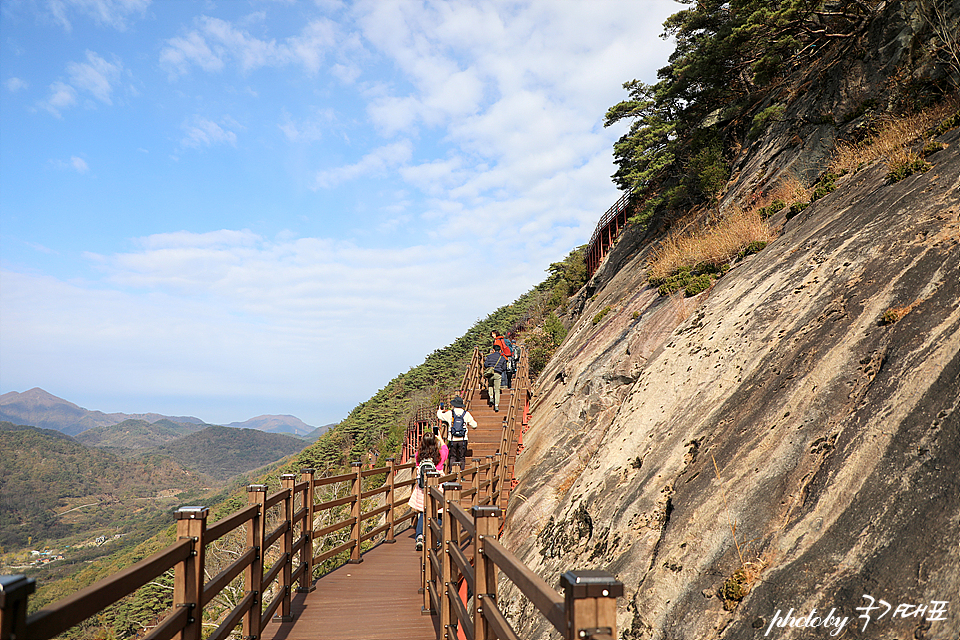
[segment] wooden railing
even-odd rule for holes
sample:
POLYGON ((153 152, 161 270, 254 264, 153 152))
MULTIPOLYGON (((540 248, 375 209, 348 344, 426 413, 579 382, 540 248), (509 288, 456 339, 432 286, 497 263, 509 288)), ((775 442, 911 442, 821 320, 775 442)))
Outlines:
MULTIPOLYGON (((223 590, 240 578, 244 596, 233 608, 218 617, 218 626, 207 640, 222 640, 242 624, 242 637, 257 638, 268 621, 290 622, 291 592, 295 584, 300 592, 312 591, 314 568, 340 555, 349 554, 347 562, 362 563, 362 546, 380 535, 386 543, 393 542, 397 529, 418 515, 406 506, 410 491, 416 481, 412 472, 415 463, 397 464, 390 458, 385 467, 367 468, 357 461, 349 473, 316 479, 313 468, 280 476, 282 489, 268 496, 266 485, 251 485, 247 487, 248 505, 208 527, 209 509, 199 506, 181 507, 177 512, 177 542, 155 554, 27 617, 27 598, 35 591, 35 582, 22 576, 0 576, 0 640, 47 640, 93 616, 173 569, 174 577, 173 605, 164 619, 145 636, 151 640, 179 637, 188 640, 200 640, 204 610, 223 590), (207 547, 230 536, 239 542, 235 559, 223 568, 207 563, 207 547), (317 490, 339 486, 347 490, 340 492, 329 490, 325 500, 317 503, 317 490), (377 486, 364 488, 364 479, 385 476, 377 486), (210 571, 219 571, 204 582, 203 578, 210 571)), ((465 469, 443 476, 439 480, 467 483, 470 487, 462 496, 473 505, 498 505, 503 490, 500 469, 507 457, 501 455, 475 459, 465 469)))
POLYGON ((268 496, 266 485, 250 485, 247 489, 248 505, 208 527, 208 508, 199 506, 183 507, 177 511, 177 542, 165 549, 27 617, 27 599, 35 590, 35 582, 18 575, 0 578, 0 638, 42 640, 53 637, 91 617, 173 569, 173 605, 164 619, 145 636, 151 640, 179 637, 188 640, 200 640, 204 609, 233 582, 241 579, 244 598, 218 618, 219 625, 207 638, 215 640, 226 638, 241 624, 244 637, 257 638, 269 620, 290 621, 291 590, 296 583, 299 591, 312 591, 314 567, 342 554, 349 554, 348 562, 361 562, 362 545, 379 536, 392 543, 397 527, 416 516, 415 512, 403 513, 409 492, 401 497, 398 491, 415 483, 410 472, 404 480, 397 475, 414 464, 395 465, 391 458, 385 467, 367 469, 355 462, 350 473, 316 479, 314 469, 281 476, 282 489, 268 496), (208 545, 229 538, 238 545, 235 559, 224 567, 212 567, 206 562, 208 545), (328 491, 330 499, 316 503, 317 489, 338 487, 347 491, 328 491), (364 479, 384 475, 382 485, 364 489, 364 479), (212 569, 219 572, 204 583, 203 577, 212 569))
MULTIPOLYGON (((513 467, 519 451, 520 430, 523 426, 528 404, 530 385, 530 361, 520 345, 515 346, 521 350, 516 370, 513 375, 513 391, 503 416, 500 444, 496 451, 498 455, 506 451, 507 455, 499 469, 500 489, 505 492, 510 490, 513 477, 513 467)), ((461 381, 459 394, 468 408, 472 406, 474 399, 479 397, 483 358, 479 347, 474 347, 473 355, 461 381)), ((418 416, 426 415, 427 410, 432 413, 433 420, 429 421, 418 419, 411 422, 404 436, 402 461, 407 463, 414 458, 426 425, 430 422, 436 421, 436 410, 429 406, 419 410, 418 416)))
POLYGON ((494 506, 472 505, 469 512, 461 506, 467 493, 459 482, 446 482, 438 486, 441 478, 429 477, 425 500, 425 512, 428 516, 422 559, 422 585, 425 611, 439 615, 438 640, 456 640, 458 628, 468 640, 514 639, 518 636, 497 604, 498 575, 502 572, 567 640, 613 640, 617 638, 616 618, 617 598, 623 595, 623 584, 604 571, 569 571, 563 574, 560 581, 564 597, 528 568, 498 541, 502 510, 494 506), (457 585, 466 585, 464 599, 457 585))
MULTIPOLYGON (((208 526, 208 508, 192 505, 177 510, 177 541, 163 550, 33 614, 26 615, 28 599, 35 589, 35 581, 21 576, 0 576, 0 640, 48 640, 93 616, 173 569, 173 604, 163 619, 146 635, 146 639, 224 640, 240 625, 243 638, 259 638, 268 621, 291 622, 291 591, 312 592, 314 568, 339 556, 350 555, 346 562, 361 563, 364 546, 380 535, 389 544, 399 527, 418 515, 405 505, 415 481, 412 461, 398 465, 390 458, 384 467, 368 468, 356 461, 350 473, 316 479, 314 468, 281 476, 281 489, 269 495, 265 484, 247 487, 248 505, 208 526), (216 616, 216 630, 201 634, 205 611, 230 585, 241 586, 242 598, 216 616), (234 558, 222 567, 208 560, 208 546, 229 539, 236 543, 234 558), (318 503, 318 489, 328 494, 318 503)), ((428 474, 425 496, 425 526, 421 568, 422 612, 440 615, 440 639, 455 640, 458 625, 468 640, 517 637, 496 604, 498 571, 508 577, 565 638, 616 638, 616 598, 623 594, 623 586, 607 573, 592 571, 569 571, 560 578, 566 597, 562 598, 497 541, 515 452, 511 452, 521 420, 514 419, 525 406, 525 393, 514 393, 506 413, 500 451, 483 459, 473 458, 469 466, 446 475, 428 474), (477 603, 472 613, 457 590, 462 583, 477 603)), ((479 390, 479 350, 464 380, 463 394, 479 390)), ((526 358, 522 358, 515 380, 526 381, 526 358)))
POLYGON ((616 203, 607 210, 598 223, 588 244, 585 254, 585 262, 588 278, 593 275, 622 229, 626 224, 629 215, 632 191, 628 191, 620 197, 616 203))
MULTIPOLYGON (((404 463, 413 460, 426 426, 437 423, 435 406, 421 407, 417 409, 406 430, 402 447, 401 459, 404 463)), ((479 388, 480 364, 481 360, 479 347, 475 347, 471 360, 464 373, 459 389, 455 395, 459 395, 468 405, 479 388)), ((453 398, 444 398, 445 402, 449 402, 453 398)))

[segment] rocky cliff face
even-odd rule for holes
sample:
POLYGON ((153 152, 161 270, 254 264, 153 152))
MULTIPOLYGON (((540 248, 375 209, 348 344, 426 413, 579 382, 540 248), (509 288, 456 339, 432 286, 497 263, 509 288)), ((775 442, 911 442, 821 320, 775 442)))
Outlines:
MULTIPOLYGON (((880 164, 841 178, 839 188, 784 224, 781 235, 763 251, 739 263, 709 291, 682 302, 661 297, 645 280, 648 240, 630 229, 572 306, 570 333, 538 380, 504 539, 534 570, 554 585, 567 568, 606 568, 626 585, 617 616, 621 638, 957 638, 960 633, 960 178, 960 129, 939 138, 949 146, 929 157, 934 169, 890 185, 880 164), (902 315, 895 323, 880 320, 893 307, 902 315), (806 628, 792 626, 790 617, 803 618, 806 628), (612 309, 594 324, 597 312, 612 309)), ((525 638, 558 637, 520 596, 506 588, 501 598, 525 638)))

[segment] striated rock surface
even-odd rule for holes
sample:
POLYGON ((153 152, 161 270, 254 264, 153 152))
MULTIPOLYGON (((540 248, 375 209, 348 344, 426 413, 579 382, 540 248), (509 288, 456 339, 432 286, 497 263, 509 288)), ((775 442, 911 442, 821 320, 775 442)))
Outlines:
MULTIPOLYGON (((617 616, 620 639, 878 638, 956 640, 960 633, 960 129, 938 138, 948 146, 930 156, 931 170, 890 185, 882 162, 843 177, 836 190, 783 224, 780 236, 760 253, 739 262, 709 290, 690 300, 662 298, 645 280, 651 239, 629 227, 599 270, 568 307, 569 334, 538 380, 503 539, 531 568, 553 585, 568 568, 605 568, 626 585, 617 616), (783 623, 810 615, 820 626, 800 628, 783 623), (899 320, 888 323, 881 318, 895 308, 899 320)), ((873 29, 863 50, 881 52, 814 70, 819 80, 792 99, 788 114, 826 105, 839 113, 881 90, 878 80, 911 51, 910 24, 891 18, 886 27, 873 29)), ((808 167, 821 166, 834 141, 809 122, 799 128, 786 122, 738 159, 726 201, 742 201, 777 175, 812 175, 808 167)), ((506 583, 499 599, 524 638, 561 637, 506 583)))
MULTIPOLYGON (((830 630, 776 627, 776 611, 847 617, 845 638, 957 638, 960 623, 960 239, 960 130, 940 138, 950 146, 930 157, 934 170, 888 185, 881 165, 844 177, 839 189, 788 221, 781 236, 760 253, 745 260, 684 308, 644 283, 645 252, 636 238, 624 238, 608 263, 620 263, 616 273, 600 272, 583 294, 578 321, 536 384, 531 425, 517 467, 518 482, 503 539, 549 583, 570 568, 606 568, 626 584, 618 619, 621 638, 830 638, 830 630), (863 632, 866 595, 899 606, 949 602, 944 613, 877 618, 884 608, 875 611, 863 632), (883 312, 896 307, 907 311, 896 323, 881 322, 883 312), (594 316, 608 305, 611 310, 595 325, 594 316)), ((502 597, 526 637, 558 637, 508 588, 502 597)))

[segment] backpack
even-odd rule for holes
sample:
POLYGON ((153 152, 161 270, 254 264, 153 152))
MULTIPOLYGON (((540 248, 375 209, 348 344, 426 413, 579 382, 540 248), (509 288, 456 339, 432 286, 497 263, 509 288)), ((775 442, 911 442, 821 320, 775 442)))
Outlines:
POLYGON ((465 417, 466 409, 460 415, 456 414, 455 410, 450 410, 453 417, 450 431, 451 437, 460 438, 466 436, 467 430, 465 422, 465 417))
POLYGON ((417 484, 420 489, 424 489, 426 486, 426 474, 430 472, 438 472, 432 459, 428 458, 419 463, 417 470, 417 484))

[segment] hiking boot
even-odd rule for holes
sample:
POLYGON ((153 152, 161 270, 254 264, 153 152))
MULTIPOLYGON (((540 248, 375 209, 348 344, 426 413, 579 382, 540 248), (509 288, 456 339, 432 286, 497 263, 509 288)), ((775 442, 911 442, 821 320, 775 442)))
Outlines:
POLYGON ((495 412, 499 412, 499 407, 497 406, 494 407, 495 412))
POLYGON ((416 544, 416 550, 420 552, 423 548, 423 536, 422 534, 417 537, 416 544))

